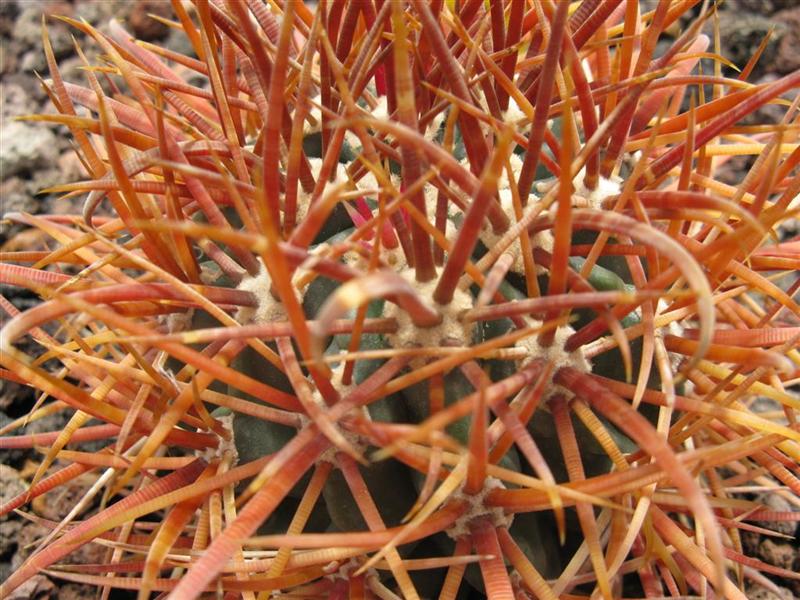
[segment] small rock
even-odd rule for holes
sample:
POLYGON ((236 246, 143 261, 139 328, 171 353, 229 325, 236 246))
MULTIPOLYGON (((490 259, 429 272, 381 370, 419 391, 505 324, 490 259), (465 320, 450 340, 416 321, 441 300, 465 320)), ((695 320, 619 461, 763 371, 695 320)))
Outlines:
POLYGON ((777 227, 780 240, 783 242, 800 235, 800 219, 796 218, 788 219, 780 223, 777 227))
POLYGON ((170 28, 166 25, 162 23, 150 16, 152 14, 167 18, 172 18, 173 16, 171 5, 160 0, 140 0, 134 4, 128 22, 128 24, 135 36, 139 39, 147 41, 162 39, 168 35, 170 28))
POLYGON ((82 499, 86 493, 95 482, 97 477, 86 474, 68 482, 46 495, 34 498, 30 504, 35 513, 47 519, 59 521, 67 515, 82 499))
POLYGON ((181 30, 175 29, 171 29, 166 39, 163 43, 165 48, 192 58, 197 58, 193 47, 187 35, 181 30))
POLYGON ((74 151, 70 150, 61 155, 58 160, 58 170, 61 175, 61 183, 69 183, 81 180, 85 176, 84 169, 80 160, 74 151))
POLYGON ((762 534, 744 530, 740 532, 740 536, 742 544, 743 552, 746 556, 756 556, 758 553, 758 547, 762 538, 762 534))
POLYGON ((35 102, 31 102, 29 95, 23 86, 12 82, 7 82, 3 80, 3 93, 0 97, 0 113, 4 122, 12 117, 36 111, 37 105, 35 102))
POLYGON ((17 0, 5 0, 0 3, 0 36, 8 37, 12 33, 15 20, 19 13, 19 9, 17 0))
POLYGON ((4 75, 13 73, 17 70, 18 54, 15 42, 4 36, 0 38, 0 74, 4 75))
POLYGON ((773 399, 762 396, 757 398, 749 405, 749 409, 753 412, 757 414, 778 411, 782 407, 780 403, 773 399))
POLYGON ((41 525, 25 520, 21 522, 21 526, 15 539, 18 548, 11 560, 12 569, 17 570, 35 549, 41 539, 48 534, 50 530, 41 525))
MULTIPOLYGON (((57 431, 61 430, 68 421, 69 417, 66 412, 60 412, 31 422, 23 429, 16 430, 8 435, 19 435, 57 431)), ((29 449, 0 450, 0 461, 4 464, 12 464, 18 467, 22 466, 25 460, 33 454, 29 449)), ((32 391, 27 393, 23 387, 21 396, 22 401, 17 400, 21 406, 13 406, 14 411, 17 415, 26 414, 35 399, 32 391)), ((8 298, 19 308, 26 309, 40 302, 33 294, 8 298)), ((12 420, 0 412, 0 427, 5 425, 12 420)), ((2 286, 7 289, 0 289, 0 293, 8 296, 11 289, 2 286)))
MULTIPOLYGON (((777 512, 784 512, 788 513, 793 512, 797 509, 791 503, 778 493, 766 493, 758 496, 755 501, 763 505, 766 510, 777 512)), ((797 528, 797 521, 759 521, 756 525, 790 536, 794 536, 797 528)))
MULTIPOLYGON (((748 119, 753 122, 764 123, 778 123, 782 121, 787 111, 787 106, 775 103, 767 103, 759 107, 755 113, 748 119)), ((778 74, 774 73, 768 73, 754 82, 760 85, 772 83, 776 81, 780 78, 778 74)), ((789 102, 794 100, 798 92, 794 88, 781 95, 780 98, 789 102)))
POLYGON ((61 584, 59 587, 59 600, 94 600, 97 596, 96 589, 87 585, 71 584, 61 584))
MULTIPOLYGON (((26 228, 19 231, 13 236, 9 237, 0 247, 5 252, 14 252, 39 249, 43 249, 47 247, 48 237, 45 233, 38 229, 26 228)), ((19 227, 15 222, 14 227, 19 227)))
POLYGON ((13 96, 4 100, 3 105, 5 109, 4 115, 17 115, 34 113, 38 112, 45 101, 50 104, 49 100, 46 93, 36 78, 24 73, 19 72, 6 75, 3 78, 3 85, 13 88, 13 96), (12 108, 17 110, 12 112, 12 108), (21 91, 23 95, 19 95, 21 91))
POLYGON ((66 198, 62 196, 48 198, 47 203, 47 212, 54 215, 75 215, 81 213, 83 204, 82 198, 66 198))
POLYGON ((105 0, 101 2, 94 0, 84 0, 75 3, 74 13, 95 26, 99 26, 101 31, 112 17, 124 22, 127 20, 131 8, 134 3, 129 0, 105 0))
POLYGON ((797 552, 797 549, 790 543, 774 540, 770 538, 764 538, 759 545, 758 555, 760 559, 769 564, 792 571, 797 552))
POLYGON ((45 168, 37 171, 35 179, 31 179, 28 189, 29 193, 33 195, 42 195, 42 190, 67 182, 58 168, 45 168))
POLYGON ((16 538, 23 524, 18 518, 10 518, 5 520, 0 520, 0 539, 3 543, 0 547, 0 556, 5 560, 9 559, 17 545, 16 538))
MULTIPOLYGON (((786 586, 789 588, 796 597, 800 594, 800 580, 794 579, 785 579, 784 581, 786 586)), ((798 555, 795 561, 794 566, 794 572, 800 572, 800 551, 798 551, 798 555)))
POLYGON ((26 480, 32 480, 36 477, 40 464, 40 463, 36 461, 31 458, 27 458, 22 466, 20 467, 19 472, 22 478, 26 480))
POLYGON ((35 50, 31 50, 25 52, 22 56, 18 67, 21 72, 28 73, 40 73, 44 71, 47 65, 45 56, 42 51, 35 50))
POLYGON ((0 198, 2 198, 2 213, 15 212, 32 212, 36 210, 38 206, 38 201, 29 194, 28 195, 26 182, 18 177, 10 177, 0 183, 0 198))
POLYGON ((722 5, 725 12, 751 12, 766 16, 791 6, 795 0, 728 0, 722 5))
POLYGON ((744 67, 753 55, 768 32, 774 28, 773 33, 753 72, 754 77, 760 76, 776 58, 778 45, 786 32, 786 26, 781 23, 764 17, 759 14, 726 12, 720 14, 720 34, 722 42, 722 54, 740 68, 744 67))
POLYGON ((18 548, 17 538, 22 525, 21 520, 14 518, 4 520, 0 520, 0 582, 8 578, 13 570, 11 562, 18 548))
POLYGON ((783 73, 790 73, 800 69, 800 8, 796 4, 794 8, 790 8, 776 13, 773 17, 775 21, 782 23, 786 26, 786 32, 779 41, 777 47, 777 55, 774 62, 777 71, 783 73))
MULTIPOLYGON (((43 56, 42 43, 42 15, 72 16, 72 5, 67 2, 50 2, 40 7, 26 2, 26 8, 19 14, 14 23, 13 37, 22 44, 23 49, 36 51, 43 56)), ((53 52, 57 59, 72 54, 71 32, 67 24, 55 19, 47 19, 47 27, 53 52)))
MULTIPOLYGON (((86 73, 82 70, 85 65, 83 60, 78 56, 71 56, 58 62, 58 66, 61 77, 65 81, 80 85, 85 85, 86 79, 86 73)), ((96 45, 91 44, 84 44, 80 46, 90 64, 96 59, 98 53, 96 45)))
POLYGON ((731 185, 738 185, 742 180, 754 162, 754 158, 750 156, 732 156, 716 169, 715 180, 731 185))
POLYGON ((748 600, 794 600, 794 596, 790 590, 777 586, 778 593, 758 585, 752 584, 746 587, 745 593, 748 600))
MULTIPOLYGON (((27 487, 17 470, 4 464, 0 464, 0 504, 4 504, 25 491, 27 487)), ((1 515, 0 521, 8 519, 9 515, 1 515)))
POLYGON ((22 173, 30 173, 38 167, 54 164, 57 158, 55 145, 56 138, 52 131, 42 126, 36 126, 18 121, 9 121, 4 123, 0 129, 0 180, 22 173))
POLYGON ((54 597, 56 591, 54 583, 44 576, 40 575, 36 575, 5 597, 5 600, 42 600, 54 597))

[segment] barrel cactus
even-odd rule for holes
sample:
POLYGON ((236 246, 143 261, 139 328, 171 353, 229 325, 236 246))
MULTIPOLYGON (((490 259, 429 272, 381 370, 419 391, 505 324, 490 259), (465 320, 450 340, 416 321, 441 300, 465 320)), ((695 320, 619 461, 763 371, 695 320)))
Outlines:
POLYGON ((2 377, 32 386, 42 394, 27 418, 3 428, 0 447, 46 446, 28 490, 1 507, 7 513, 90 472, 97 481, 60 523, 42 520, 53 532, 1 586, 4 595, 41 571, 59 579, 171 598, 626 598, 693 594, 742 599, 745 577, 797 575, 746 555, 740 532, 796 518, 734 493, 748 484, 798 503, 798 368, 798 240, 781 239, 782 225, 798 214, 798 104, 781 98, 800 84, 800 72, 757 86, 745 81, 759 57, 724 77, 712 9, 696 0, 662 1, 645 13, 637 1, 321 0, 314 13, 301 2, 174 0, 171 26, 186 33, 190 56, 134 40, 117 22, 104 31, 67 19, 101 54, 85 64, 83 83, 63 81, 43 26, 50 77, 42 82, 57 111, 28 117, 70 130, 87 179, 49 190, 75 200, 74 214, 5 215, 46 235, 43 247, 2 255, 1 280, 37 291, 43 302, 21 314, 3 301, 2 377), (33 436, 14 430, 57 411, 71 415, 63 430, 33 436), (735 156, 754 158, 740 181, 724 183, 716 174, 735 156), (70 556, 85 543, 107 546, 104 562, 83 565, 70 556), (778 124, 754 124, 752 114, 769 102, 786 111, 778 124), (755 397, 771 399, 782 410, 760 413, 750 407, 755 397))

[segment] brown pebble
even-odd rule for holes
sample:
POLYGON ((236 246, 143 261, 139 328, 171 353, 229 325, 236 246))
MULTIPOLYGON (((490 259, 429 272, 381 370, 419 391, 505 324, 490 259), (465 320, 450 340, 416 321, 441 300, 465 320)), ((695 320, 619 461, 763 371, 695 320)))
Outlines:
POLYGON ((135 4, 128 20, 128 24, 135 36, 139 39, 147 41, 164 38, 169 33, 169 27, 151 17, 148 13, 154 14, 166 18, 173 18, 170 3, 163 0, 138 0, 135 4))

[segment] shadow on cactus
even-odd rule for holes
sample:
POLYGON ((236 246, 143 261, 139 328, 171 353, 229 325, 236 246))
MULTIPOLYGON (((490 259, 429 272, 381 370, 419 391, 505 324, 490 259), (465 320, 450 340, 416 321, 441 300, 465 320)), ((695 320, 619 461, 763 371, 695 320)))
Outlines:
POLYGON ((745 486, 799 501, 797 399, 799 241, 780 239, 782 222, 797 216, 798 104, 780 98, 800 85, 800 72, 759 86, 745 82, 757 55, 734 78, 723 76, 718 47, 700 30, 714 27, 713 11, 681 22, 698 1, 660 2, 654 12, 641 13, 637 1, 320 2, 316 12, 297 2, 174 2, 175 21, 194 51, 190 57, 134 40, 114 22, 107 35, 79 21, 67 20, 102 51, 81 82, 63 82, 43 29, 50 79, 42 82, 58 111, 26 118, 61 125, 71 133, 88 178, 49 190, 75 199, 75 215, 5 215, 48 238, 42 248, 3 254, 2 282, 36 290, 43 302, 21 314, 3 300, 2 377, 35 387, 42 395, 28 416, 3 428, 0 447, 43 447, 43 457, 28 491, 1 507, 7 513, 90 472, 97 481, 61 523, 26 514, 53 532, 1 586, 5 595, 41 571, 56 579, 138 591, 140 598, 270 598, 630 598, 693 595, 744 599, 745 580, 798 575, 744 555, 740 532, 773 533, 756 522, 798 520, 736 495, 745 486), (60 411, 71 415, 63 431, 25 436, 25 423, 60 411), (736 186, 714 178, 729 158, 752 155, 752 165, 736 186), (785 109, 779 125, 741 124, 767 102, 785 109), (108 551, 100 564, 78 564, 71 554, 85 544, 102 544, 108 551), (783 409, 768 414, 750 410, 754 397, 767 397, 783 409), (35 358, 22 351, 27 337, 40 347, 35 358))

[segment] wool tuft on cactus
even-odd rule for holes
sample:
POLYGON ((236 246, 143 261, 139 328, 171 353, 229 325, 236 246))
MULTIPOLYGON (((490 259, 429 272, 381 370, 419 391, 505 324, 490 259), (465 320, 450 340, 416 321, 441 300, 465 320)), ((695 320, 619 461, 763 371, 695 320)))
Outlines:
POLYGON ((42 302, 22 313, 3 298, 1 377, 33 387, 40 396, 28 415, 0 429, 0 448, 38 448, 43 456, 25 492, 1 505, 6 514, 90 474, 94 479, 61 522, 22 512, 51 531, 0 587, 2 597, 38 574, 154 598, 509 599, 706 597, 744 599, 746 581, 799 575, 748 555, 740 535, 799 521, 800 512, 776 511, 740 491, 780 495, 800 507, 800 398, 792 390, 800 381, 800 239, 784 236, 783 224, 798 216, 800 101, 783 97, 800 86, 800 71, 758 86, 747 82, 759 53, 731 77, 720 52, 715 7, 697 0, 660 1, 647 13, 636 0, 320 0, 316 9, 288 0, 173 0, 174 19, 163 22, 186 35, 188 55, 136 40, 117 22, 101 31, 81 20, 64 19, 100 51, 75 82, 63 81, 43 23, 49 78, 41 81, 56 111, 24 118, 68 129, 86 173, 85 180, 49 189, 74 202, 72 214, 6 214, 4 218, 40 231, 41 247, 1 254, 0 282, 33 290, 42 302), (57 412, 69 415, 63 430, 26 435, 25 425, 57 412), (724 182, 717 174, 733 157, 752 159, 741 180, 724 182), (766 103, 784 112, 778 124, 761 124, 753 116, 766 103), (105 549, 101 562, 83 563, 75 552, 88 543, 105 549), (771 413, 752 409, 759 397, 777 404, 771 413))

